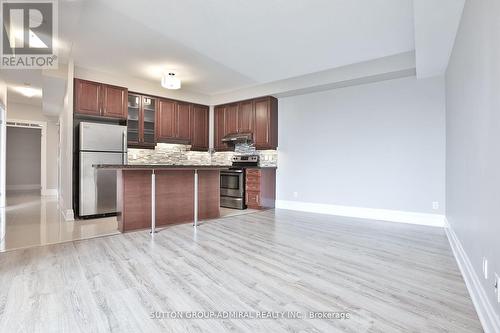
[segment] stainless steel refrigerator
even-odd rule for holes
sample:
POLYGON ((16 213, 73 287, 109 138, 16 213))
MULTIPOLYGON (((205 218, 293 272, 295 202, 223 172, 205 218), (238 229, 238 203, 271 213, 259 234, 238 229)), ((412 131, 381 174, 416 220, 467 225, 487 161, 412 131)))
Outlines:
POLYGON ((116 171, 104 169, 96 169, 93 165, 100 164, 127 164, 127 126, 80 122, 79 133, 80 137, 79 142, 80 179, 79 200, 79 217, 86 217, 94 215, 116 213, 116 171))

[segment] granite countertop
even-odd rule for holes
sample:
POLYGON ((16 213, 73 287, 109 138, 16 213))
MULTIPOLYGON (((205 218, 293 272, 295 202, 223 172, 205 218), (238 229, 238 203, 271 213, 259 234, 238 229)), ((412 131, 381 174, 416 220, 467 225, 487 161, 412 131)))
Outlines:
MULTIPOLYGON (((232 167, 229 165, 187 165, 165 164, 96 164, 92 166, 99 169, 228 169, 232 167)), ((249 169, 277 169, 277 166, 245 166, 240 168, 249 169)))
POLYGON ((241 168, 248 169, 277 169, 277 166, 246 166, 244 167, 241 168))
POLYGON ((231 166, 223 165, 184 165, 162 164, 96 164, 92 166, 99 169, 227 169, 231 166))

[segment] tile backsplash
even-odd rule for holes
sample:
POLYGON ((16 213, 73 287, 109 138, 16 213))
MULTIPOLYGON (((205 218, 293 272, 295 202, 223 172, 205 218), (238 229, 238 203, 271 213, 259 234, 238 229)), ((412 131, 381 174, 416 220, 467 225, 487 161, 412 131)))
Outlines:
POLYGON ((277 166, 277 151, 273 150, 255 151, 252 147, 248 145, 237 147, 236 152, 204 152, 190 151, 189 145, 159 143, 154 150, 148 149, 128 149, 128 160, 129 164, 162 164, 185 165, 231 165, 231 159, 234 154, 248 154, 254 152, 258 154, 260 158, 259 166, 277 166))

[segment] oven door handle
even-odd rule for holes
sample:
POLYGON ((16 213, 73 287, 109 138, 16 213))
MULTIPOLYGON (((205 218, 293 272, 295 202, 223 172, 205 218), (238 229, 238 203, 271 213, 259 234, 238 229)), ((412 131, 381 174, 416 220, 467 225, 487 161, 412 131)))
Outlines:
POLYGON ((243 170, 236 170, 234 171, 221 171, 220 175, 229 175, 242 174, 243 172, 243 170))

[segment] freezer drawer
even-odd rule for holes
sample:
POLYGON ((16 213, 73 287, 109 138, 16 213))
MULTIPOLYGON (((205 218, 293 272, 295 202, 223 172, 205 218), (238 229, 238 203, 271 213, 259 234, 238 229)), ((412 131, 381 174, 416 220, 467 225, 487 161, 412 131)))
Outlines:
POLYGON ((80 151, 89 151, 112 152, 127 152, 127 127, 125 126, 114 125, 94 123, 84 122, 80 122, 80 151))
POLYGON ((126 153, 113 153, 91 152, 80 152, 80 184, 79 215, 82 217, 92 215, 114 213, 116 212, 116 170, 98 169, 94 168, 93 165, 98 164, 123 164, 126 160, 126 153))

